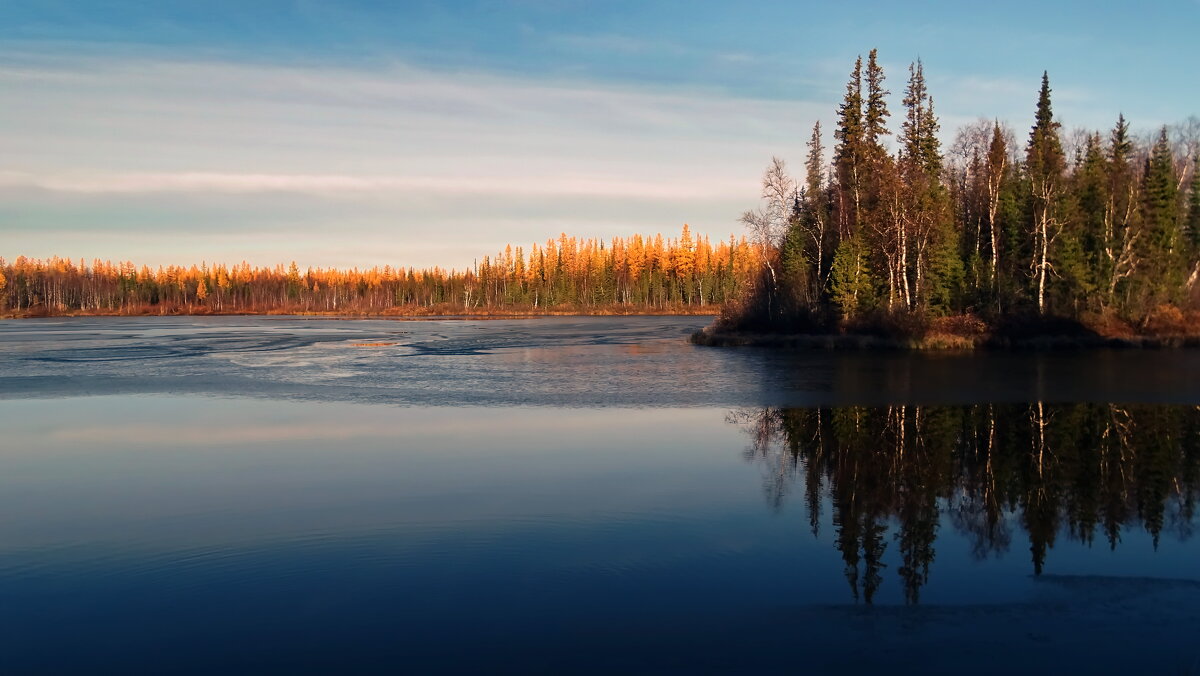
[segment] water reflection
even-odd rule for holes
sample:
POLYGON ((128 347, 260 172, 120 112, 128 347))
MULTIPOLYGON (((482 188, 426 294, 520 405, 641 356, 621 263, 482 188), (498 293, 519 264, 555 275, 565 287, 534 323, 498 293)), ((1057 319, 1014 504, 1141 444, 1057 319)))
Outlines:
POLYGON ((1004 553, 1012 546, 1018 529, 1028 538, 1033 574, 1040 575, 1057 538, 1067 537, 1091 546, 1097 538, 1115 550, 1124 530, 1145 529, 1156 549, 1164 532, 1182 540, 1191 536, 1200 484, 1200 407, 1139 405, 1049 404, 1039 402, 1026 405, 923 406, 746 409, 730 413, 728 420, 743 427, 750 439, 746 457, 767 469, 764 488, 769 504, 780 510, 790 492, 801 491, 813 535, 819 538, 823 504, 830 504, 835 543, 854 599, 871 603, 884 578, 884 552, 893 544, 899 551, 898 575, 909 603, 917 603, 934 561, 939 527, 949 525, 966 537, 977 560, 1004 553))

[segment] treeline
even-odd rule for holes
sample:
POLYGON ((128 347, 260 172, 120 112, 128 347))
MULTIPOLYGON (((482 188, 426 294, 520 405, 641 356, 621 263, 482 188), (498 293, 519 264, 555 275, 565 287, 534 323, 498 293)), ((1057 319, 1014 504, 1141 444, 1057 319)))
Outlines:
POLYGON ((678 238, 632 236, 605 241, 562 236, 526 249, 510 247, 464 271, 383 267, 344 270, 290 266, 255 267, 246 263, 151 267, 97 260, 89 264, 64 258, 0 260, 0 311, 11 315, 185 313, 312 312, 385 314, 476 313, 515 311, 597 311, 634 312, 699 311, 719 305, 743 292, 766 254, 762 247, 741 238, 712 244, 707 237, 695 239, 686 224, 678 238))
POLYGON ((976 558, 1008 552, 1019 529, 1027 537, 1033 573, 1040 575, 1055 541, 1063 536, 1090 545, 1098 540, 1114 550, 1127 530, 1147 531, 1155 548, 1166 530, 1183 539, 1192 535, 1200 492, 1200 408, 1185 406, 1059 405, 1040 403, 1021 405, 848 407, 812 409, 763 409, 734 415, 752 437, 750 456, 766 466, 768 499, 779 508, 793 485, 800 488, 814 535, 818 534, 824 509, 828 506, 847 581, 855 598, 870 602, 883 580, 887 547, 894 542, 899 563, 895 569, 909 602, 916 603, 929 575, 939 529, 949 525, 966 537, 976 558))
POLYGON ((993 325, 1020 316, 1039 323, 1051 317, 1139 329, 1155 318, 1197 308, 1200 297, 1200 120, 1194 119, 1145 139, 1136 138, 1122 115, 1110 130, 1064 132, 1053 115, 1049 79, 1043 75, 1031 131, 1022 142, 1003 122, 983 120, 960 130, 949 153, 940 146, 939 124, 920 60, 910 66, 893 144, 884 74, 873 49, 865 63, 856 60, 837 118, 831 164, 827 166, 821 124, 813 127, 803 180, 793 180, 783 162, 775 158, 763 177, 763 206, 741 216, 756 238, 774 250, 755 289, 729 310, 726 325, 742 328, 793 331, 920 327, 931 318, 971 314, 993 325))

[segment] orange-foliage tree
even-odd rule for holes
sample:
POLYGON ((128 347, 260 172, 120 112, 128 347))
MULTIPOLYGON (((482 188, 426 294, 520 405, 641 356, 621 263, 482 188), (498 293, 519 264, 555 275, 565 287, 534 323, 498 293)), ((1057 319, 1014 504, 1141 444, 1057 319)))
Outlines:
POLYGON ((44 260, 19 257, 11 262, 0 260, 0 311, 9 314, 90 314, 297 312, 396 313, 519 311, 648 311, 693 310, 718 305, 737 295, 747 284, 762 253, 755 244, 733 238, 713 245, 707 237, 695 238, 686 224, 679 238, 633 236, 608 240, 571 238, 564 234, 528 248, 508 246, 494 257, 486 256, 469 270, 419 269, 387 266, 364 269, 300 268, 293 262, 290 266, 254 267, 247 263, 149 267, 98 260, 91 263, 56 257, 44 260))

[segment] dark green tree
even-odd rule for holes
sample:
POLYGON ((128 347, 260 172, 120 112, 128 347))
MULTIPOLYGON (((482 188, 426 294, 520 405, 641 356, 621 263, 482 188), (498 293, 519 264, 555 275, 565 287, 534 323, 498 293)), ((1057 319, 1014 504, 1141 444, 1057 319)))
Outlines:
POLYGON ((935 179, 939 176, 942 168, 942 158, 938 134, 940 126, 933 110, 933 101, 928 92, 922 62, 919 60, 909 66, 910 76, 903 101, 906 113, 901 129, 900 141, 901 145, 901 157, 935 179))
POLYGON ((1072 178, 1073 218, 1063 234, 1063 242, 1060 253, 1062 284, 1066 302, 1075 309, 1094 308, 1098 302, 1097 291, 1108 277, 1107 268, 1105 218, 1107 204, 1108 164, 1099 134, 1090 134, 1072 178))
POLYGON ((951 218, 947 192, 940 179, 943 160, 937 133, 940 127, 927 88, 922 65, 919 61, 909 66, 910 75, 903 102, 906 112, 900 135, 899 171, 906 188, 907 203, 904 230, 900 238, 906 247, 911 242, 914 255, 901 257, 912 262, 911 272, 905 269, 905 274, 910 278, 915 302, 940 314, 946 314, 954 310, 961 293, 964 272, 959 252, 959 235, 951 218))
POLYGON ((857 230, 859 205, 861 201, 861 176, 865 171, 862 84, 862 58, 858 57, 846 88, 845 97, 838 111, 838 126, 835 132, 836 143, 834 157, 837 176, 837 199, 836 208, 839 238, 844 239, 857 230))
POLYGON ((1144 263, 1137 278, 1140 291, 1138 298, 1143 311, 1148 312, 1159 303, 1177 300, 1184 281, 1183 265, 1184 261, 1179 234, 1179 216, 1174 162, 1166 127, 1163 126, 1147 160, 1142 181, 1142 215, 1145 232, 1141 248, 1144 263))
POLYGON ((810 259, 813 263, 819 283, 818 293, 814 295, 819 297, 819 290, 824 288, 828 273, 831 231, 830 226, 829 201, 824 167, 825 165, 821 125, 819 119, 814 125, 807 147, 803 221, 811 242, 811 250, 810 259))
POLYGON ((1193 174, 1190 189, 1190 197, 1186 224, 1186 230, 1193 253, 1200 251, 1200 154, 1195 159, 1193 165, 1193 174))
POLYGON ((877 49, 873 49, 869 52, 865 78, 867 92, 863 117, 863 139, 871 159, 877 161, 886 152, 883 147, 883 138, 890 134, 885 121, 890 115, 887 106, 886 97, 892 93, 884 88, 885 75, 877 59, 877 49))
POLYGON ((1031 266, 1034 282, 1034 295, 1039 314, 1046 313, 1046 288, 1054 269, 1051 259, 1052 247, 1062 225, 1059 213, 1062 187, 1066 163, 1058 131, 1060 126, 1054 119, 1051 104, 1048 74, 1044 72, 1036 110, 1035 123, 1031 131, 1026 154, 1026 171, 1029 178, 1032 199, 1031 246, 1032 251, 1031 266))

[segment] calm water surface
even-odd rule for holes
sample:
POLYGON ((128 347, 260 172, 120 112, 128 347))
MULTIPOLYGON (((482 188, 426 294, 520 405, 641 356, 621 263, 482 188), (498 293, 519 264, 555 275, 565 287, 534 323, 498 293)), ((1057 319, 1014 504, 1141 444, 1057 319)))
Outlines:
POLYGON ((1017 670, 1200 673, 1200 545, 1193 536, 1200 474, 1200 353, 1167 351, 937 355, 772 352, 697 348, 683 340, 704 318, 612 318, 407 322, 274 318, 141 318, 0 321, 0 673, 606 672, 1010 673, 1017 670))

